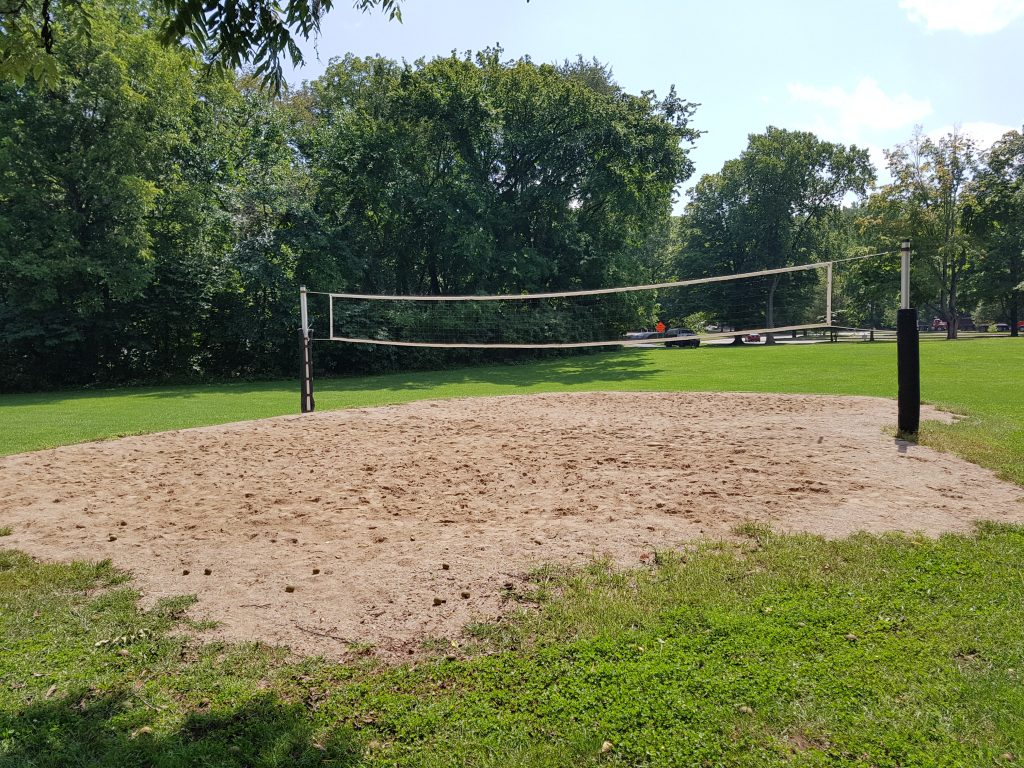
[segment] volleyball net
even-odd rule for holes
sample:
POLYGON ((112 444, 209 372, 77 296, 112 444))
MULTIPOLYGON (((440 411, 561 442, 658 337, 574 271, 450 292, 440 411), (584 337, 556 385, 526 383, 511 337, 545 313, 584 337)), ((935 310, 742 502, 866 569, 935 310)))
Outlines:
POLYGON ((895 251, 742 273, 622 287, 537 293, 485 295, 385 295, 307 291, 312 300, 309 323, 314 339, 354 344, 455 349, 557 349, 641 345, 685 330, 707 338, 815 330, 853 330, 881 327, 894 317, 899 301, 899 264, 895 251))

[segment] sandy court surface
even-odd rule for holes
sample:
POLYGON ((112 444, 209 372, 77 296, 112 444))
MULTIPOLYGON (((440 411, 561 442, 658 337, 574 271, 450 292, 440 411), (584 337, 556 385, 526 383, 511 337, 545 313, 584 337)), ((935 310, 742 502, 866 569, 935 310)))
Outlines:
POLYGON ((290 645, 294 650, 338 657, 348 653, 347 641, 372 644, 382 656, 405 656, 429 637, 456 637, 467 622, 492 619, 502 611, 504 586, 541 562, 576 563, 606 555, 625 567, 648 561, 652 553, 703 536, 726 536, 737 523, 757 519, 785 531, 811 531, 834 537, 857 531, 966 531, 979 519, 1024 522, 1024 490, 956 457, 915 446, 898 445, 882 431, 895 422, 895 402, 882 399, 698 393, 586 393, 421 402, 398 406, 319 413, 121 439, 0 458, 0 523, 15 530, 0 543, 51 560, 108 558, 133 572, 148 604, 162 596, 198 594, 194 616, 218 619, 220 637, 290 645))

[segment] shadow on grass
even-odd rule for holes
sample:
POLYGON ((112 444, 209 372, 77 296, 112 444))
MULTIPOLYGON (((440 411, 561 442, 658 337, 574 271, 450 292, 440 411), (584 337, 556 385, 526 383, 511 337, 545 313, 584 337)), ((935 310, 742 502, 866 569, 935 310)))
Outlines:
POLYGON ((2 405, 58 405, 84 400, 121 399, 126 397, 145 398, 194 398, 210 394, 244 396, 259 392, 288 392, 298 388, 298 384, 292 384, 291 380, 245 380, 208 383, 149 385, 128 384, 121 386, 108 386, 101 388, 87 388, 21 393, 0 394, 2 405))
MULTIPOLYGON (((593 382, 613 382, 650 376, 657 372, 644 353, 651 350, 611 350, 594 353, 541 358, 535 356, 474 363, 462 361, 448 368, 440 360, 434 368, 404 367, 398 364, 399 371, 376 374, 341 375, 318 372, 314 355, 314 387, 316 391, 339 393, 373 390, 425 390, 447 385, 494 385, 526 387, 544 382, 567 386, 583 386, 593 382)), ((8 405, 58 405, 80 400, 94 400, 129 397, 141 399, 195 399, 210 395, 244 397, 260 393, 295 394, 297 404, 299 385, 297 376, 293 379, 212 383, 75 390, 3 395, 3 402, 8 405)))
POLYGON ((421 390, 453 385, 490 385, 525 388, 532 387, 541 383, 567 387, 578 387, 596 383, 612 383, 629 380, 636 381, 656 375, 659 369, 652 365, 645 351, 613 351, 594 354, 518 362, 492 363, 441 370, 432 370, 353 377, 323 377, 318 381, 314 378, 314 387, 322 391, 335 393, 371 390, 421 390))
MULTIPOLYGON (((760 350, 757 344, 708 346, 700 349, 630 349, 601 351, 597 353, 540 358, 508 359, 499 362, 461 363, 451 368, 413 369, 396 372, 362 375, 314 374, 314 392, 328 396, 377 392, 421 392, 448 387, 500 387, 507 390, 534 389, 541 385, 547 390, 600 388, 604 386, 611 388, 622 382, 639 383, 665 373, 666 369, 680 364, 680 358, 688 364, 715 365, 705 354, 739 356, 760 350)), ((294 395, 297 405, 299 385, 297 377, 293 380, 238 382, 133 390, 112 390, 72 393, 70 398, 116 396, 126 393, 141 399, 190 399, 208 395, 246 397, 262 393, 294 395)))
POLYGON ((151 732, 140 718, 156 712, 139 711, 137 697, 125 691, 96 695, 84 689, 58 700, 34 702, 15 714, 0 711, 0 764, 6 768, 45 768, 74 765, 84 768, 143 766, 183 768, 196 765, 233 767, 256 766, 263 768, 321 766, 356 766, 362 754, 350 730, 344 727, 322 740, 316 739, 302 705, 285 703, 269 692, 228 710, 191 713, 178 729, 164 734, 159 728, 151 732))

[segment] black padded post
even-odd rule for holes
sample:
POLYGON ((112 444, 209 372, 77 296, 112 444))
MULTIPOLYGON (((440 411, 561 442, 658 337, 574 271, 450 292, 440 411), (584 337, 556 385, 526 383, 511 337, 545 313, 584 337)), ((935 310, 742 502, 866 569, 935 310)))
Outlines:
POLYGON ((901 436, 909 437, 916 436, 919 430, 920 416, 920 365, 918 319, 916 308, 897 310, 898 411, 898 431, 901 436))

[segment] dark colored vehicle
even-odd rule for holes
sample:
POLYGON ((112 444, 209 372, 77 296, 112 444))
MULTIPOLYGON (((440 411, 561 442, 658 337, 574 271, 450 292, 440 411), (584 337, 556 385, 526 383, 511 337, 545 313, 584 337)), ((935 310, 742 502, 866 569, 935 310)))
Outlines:
MULTIPOLYGON (((977 331, 976 326, 971 315, 960 315, 957 321, 957 328, 961 331, 977 331)), ((937 317, 933 319, 931 326, 931 331, 945 331, 948 327, 948 323, 944 320, 937 317)))
POLYGON ((686 347, 695 348, 700 346, 700 340, 694 331, 686 328, 669 328, 664 335, 666 339, 672 339, 665 342, 665 347, 686 347))

